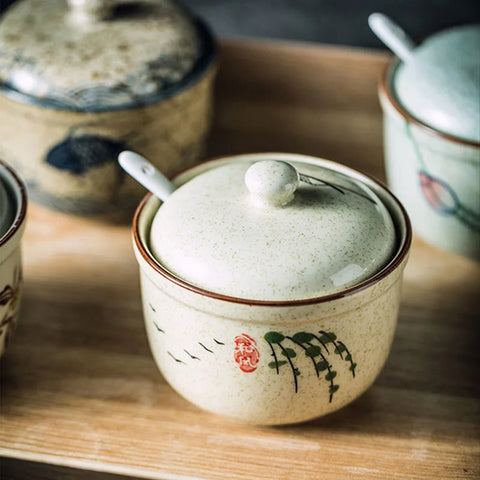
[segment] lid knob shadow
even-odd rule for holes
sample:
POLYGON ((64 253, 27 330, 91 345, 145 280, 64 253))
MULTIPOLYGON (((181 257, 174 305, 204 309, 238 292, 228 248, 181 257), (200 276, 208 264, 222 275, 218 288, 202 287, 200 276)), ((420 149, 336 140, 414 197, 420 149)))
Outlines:
POLYGON ((281 207, 286 205, 293 199, 294 193, 298 186, 299 180, 299 176, 297 170, 290 164, 282 161, 270 160, 264 160, 256 163, 249 167, 245 174, 245 183, 254 203, 260 206, 266 206, 281 207))

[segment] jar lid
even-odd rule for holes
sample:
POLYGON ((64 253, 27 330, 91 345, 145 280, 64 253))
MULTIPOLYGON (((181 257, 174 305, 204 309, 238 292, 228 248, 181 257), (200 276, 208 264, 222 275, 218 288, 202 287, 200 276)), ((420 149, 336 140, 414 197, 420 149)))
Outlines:
POLYGON ((220 294, 254 300, 298 300, 336 293, 366 280, 382 269, 393 256, 396 242, 395 229, 388 210, 377 196, 367 185, 342 173, 315 165, 314 176, 299 172, 290 163, 274 160, 257 162, 233 162, 205 172, 195 177, 173 192, 160 207, 152 223, 150 234, 150 249, 157 261, 174 275, 193 285, 220 294))
POLYGON ((413 51, 410 59, 399 65, 393 80, 394 94, 408 112, 422 122, 439 131, 471 142, 480 142, 480 56, 479 52, 480 40, 480 25, 468 25, 440 32, 430 37, 413 51))
POLYGON ((213 59, 215 51, 214 41, 206 27, 170 0, 148 0, 136 1, 108 0, 21 0, 9 9, 0 21, 0 90, 13 98, 46 107, 78 111, 99 111, 142 106, 172 95, 181 86, 203 72, 213 59))

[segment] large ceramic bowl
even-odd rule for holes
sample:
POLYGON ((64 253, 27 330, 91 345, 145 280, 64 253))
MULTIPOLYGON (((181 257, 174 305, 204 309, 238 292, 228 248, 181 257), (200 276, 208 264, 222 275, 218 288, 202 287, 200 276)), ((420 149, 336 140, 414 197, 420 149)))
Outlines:
POLYGON ((117 166, 116 157, 121 150, 129 148, 148 156, 164 172, 174 174, 198 162, 202 156, 212 117, 213 84, 216 68, 216 43, 208 27, 170 0, 110 1, 19 0, 9 8, 0 21, 0 155, 19 172, 26 183, 31 201, 65 212, 98 216, 130 218, 143 194, 142 189, 117 166), (99 7, 107 9, 108 18, 103 17, 99 7))
POLYGON ((480 60, 478 54, 478 43, 480 39, 480 26, 468 26, 445 31, 434 35, 413 51, 412 60, 405 62, 393 59, 384 72, 379 88, 379 95, 384 114, 384 141, 386 168, 389 185, 405 206, 411 217, 415 233, 434 245, 480 261, 480 60))
POLYGON ((386 361, 394 335, 399 305, 403 271, 406 264, 411 241, 411 230, 408 218, 402 206, 388 190, 374 180, 355 171, 326 160, 291 154, 252 154, 214 160, 188 170, 175 179, 176 185, 182 185, 209 170, 235 162, 250 163, 270 158, 286 161, 305 174, 313 175, 322 167, 342 173, 369 187, 386 207, 392 219, 396 234, 393 254, 382 268, 360 283, 329 295, 286 301, 266 301, 235 297, 200 288, 174 275, 155 259, 150 246, 150 235, 153 219, 161 207, 161 201, 148 194, 137 209, 133 226, 134 250, 140 267, 142 296, 146 330, 154 358, 164 377, 176 391, 201 408, 247 423, 270 425, 300 422, 323 415, 338 409, 357 398, 373 383, 386 361))
POLYGON ((22 277, 21 254, 21 240, 25 226, 25 221, 27 202, 26 192, 23 183, 12 169, 0 160, 0 199, 4 201, 0 205, 1 218, 6 220, 0 220, 0 357, 4 352, 8 341, 17 321, 21 290, 22 277))

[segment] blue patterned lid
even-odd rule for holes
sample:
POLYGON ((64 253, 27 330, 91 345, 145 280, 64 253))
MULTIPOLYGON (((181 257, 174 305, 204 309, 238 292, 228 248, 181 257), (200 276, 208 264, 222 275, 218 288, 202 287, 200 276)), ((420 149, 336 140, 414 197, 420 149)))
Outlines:
POLYGON ((48 0, 20 0, 9 9, 0 21, 0 91, 13 98, 46 107, 78 111, 100 111, 136 107, 155 102, 177 93, 179 89, 191 83, 209 67, 215 55, 215 43, 206 26, 170 0, 48 0))

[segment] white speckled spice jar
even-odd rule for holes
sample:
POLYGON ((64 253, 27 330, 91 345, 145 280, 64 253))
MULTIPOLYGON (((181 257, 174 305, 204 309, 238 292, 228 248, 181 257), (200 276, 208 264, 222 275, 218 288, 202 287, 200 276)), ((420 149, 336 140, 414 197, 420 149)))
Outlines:
POLYGON ((19 0, 3 15, 0 24, 0 156, 15 167, 24 180, 33 201, 61 211, 112 218, 128 218, 142 195, 142 189, 117 166, 116 157, 121 150, 128 148, 146 155, 164 172, 171 175, 198 162, 203 153, 212 118, 213 82, 216 70, 216 43, 207 26, 168 0, 121 1, 51 0, 19 0), (106 20, 95 8, 104 6, 110 13, 106 20))
POLYGON ((176 184, 180 185, 207 170, 232 162, 250 162, 273 158, 286 161, 304 173, 313 175, 317 165, 346 174, 370 187, 386 206, 392 218, 397 236, 394 256, 381 270, 359 284, 340 292, 317 298, 288 301, 251 300, 222 295, 194 286, 174 276, 155 260, 149 246, 150 230, 153 219, 160 206, 160 201, 149 194, 141 203, 134 218, 133 232, 135 253, 140 266, 143 306, 147 333, 154 358, 163 375, 175 390, 199 407, 247 423, 268 425, 285 424, 305 421, 339 409, 356 398, 372 384, 386 361, 394 334, 399 306, 402 277, 411 242, 411 230, 408 218, 402 206, 386 189, 375 181, 357 172, 329 161, 300 155, 271 153, 244 155, 212 161, 187 171, 176 178, 176 184))
POLYGON ((0 357, 4 352, 8 341, 17 321, 22 285, 21 246, 21 239, 24 231, 27 202, 26 192, 23 183, 12 169, 0 160, 0 190, 5 193, 0 195, 0 212, 3 219, 3 213, 7 212, 8 222, 0 232, 0 357))

